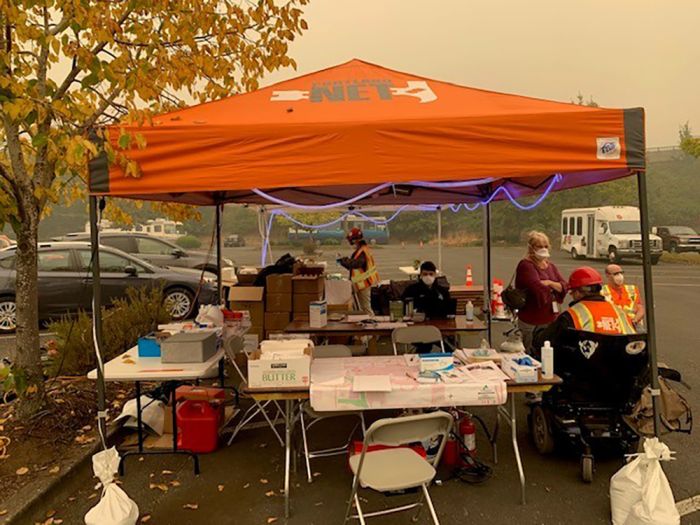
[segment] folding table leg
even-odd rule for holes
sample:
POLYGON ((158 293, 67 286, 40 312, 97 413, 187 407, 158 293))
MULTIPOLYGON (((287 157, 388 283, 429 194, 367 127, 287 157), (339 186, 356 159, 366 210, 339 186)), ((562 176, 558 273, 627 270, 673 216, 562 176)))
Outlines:
POLYGON ((525 492, 525 476, 517 439, 516 414, 515 396, 511 395, 510 423, 511 429, 511 435, 513 447, 519 474, 521 489, 521 501, 523 505, 526 503, 525 492))
POLYGON ((292 404, 292 400, 287 399, 285 402, 285 476, 284 481, 285 503, 285 518, 289 518, 290 496, 289 492, 290 490, 290 470, 291 448, 292 404))

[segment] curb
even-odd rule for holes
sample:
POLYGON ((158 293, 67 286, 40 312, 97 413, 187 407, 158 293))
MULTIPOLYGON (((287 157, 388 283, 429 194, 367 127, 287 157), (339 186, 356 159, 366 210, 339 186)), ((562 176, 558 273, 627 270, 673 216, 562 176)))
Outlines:
MULTIPOLYGON (((92 447, 85 449, 85 453, 72 463, 68 465, 66 469, 62 469, 60 474, 51 479, 49 483, 40 487, 29 495, 20 493, 13 501, 13 507, 4 517, 3 525, 22 525, 30 515, 33 505, 39 500, 44 498, 49 494, 60 484, 76 471, 84 466, 90 459, 93 455, 101 449, 101 444, 99 438, 92 447)), ((122 425, 117 426, 111 425, 107 430, 106 440, 108 444, 112 442, 115 435, 122 430, 122 425)))

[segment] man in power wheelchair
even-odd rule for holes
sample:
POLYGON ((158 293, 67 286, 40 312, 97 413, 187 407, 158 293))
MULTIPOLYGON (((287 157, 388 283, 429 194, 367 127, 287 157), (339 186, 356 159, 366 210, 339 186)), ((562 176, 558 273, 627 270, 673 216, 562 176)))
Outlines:
MULTIPOLYGON (((556 444, 567 443, 581 449, 581 474, 584 481, 592 481, 594 468, 593 445, 603 442, 618 448, 622 453, 635 452, 640 438, 639 425, 633 425, 629 415, 639 413, 640 399, 650 381, 646 334, 636 334, 621 310, 604 301, 600 293, 602 278, 598 272, 589 267, 582 267, 571 273, 569 285, 574 301, 556 321, 535 335, 534 353, 548 339, 554 348, 554 371, 564 382, 543 395, 540 402, 531 404, 528 418, 530 429, 536 448, 543 454, 552 452, 556 444)), ((677 381, 681 380, 678 372, 664 369, 661 375, 677 381)), ((686 423, 691 420, 687 408, 686 423)))

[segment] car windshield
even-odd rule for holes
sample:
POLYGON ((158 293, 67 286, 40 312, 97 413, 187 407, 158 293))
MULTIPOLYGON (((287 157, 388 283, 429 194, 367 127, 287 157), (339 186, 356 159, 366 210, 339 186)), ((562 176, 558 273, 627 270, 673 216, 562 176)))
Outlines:
POLYGON ((676 226, 674 227, 669 227, 668 229, 670 234, 673 235, 697 235, 697 234, 692 228, 683 226, 676 226))
POLYGON ((611 221, 609 224, 611 233, 616 234, 641 234, 640 222, 631 220, 620 220, 618 221, 611 221))

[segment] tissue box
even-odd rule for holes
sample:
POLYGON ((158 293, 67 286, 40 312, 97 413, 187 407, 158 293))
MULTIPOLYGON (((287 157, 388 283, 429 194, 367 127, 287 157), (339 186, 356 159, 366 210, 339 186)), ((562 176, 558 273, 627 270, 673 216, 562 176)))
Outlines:
POLYGON ((433 372, 449 370, 454 367, 454 359, 451 353, 428 353, 419 355, 420 372, 433 372))
POLYGON ((310 303, 309 308, 309 328, 321 328, 327 326, 327 305, 326 301, 315 301, 310 303))
POLYGON ((310 375, 311 353, 307 347, 303 355, 297 355, 284 358, 272 359, 261 359, 262 354, 259 350, 255 352, 248 358, 248 384, 250 389, 297 388, 308 388, 310 384, 310 375))
POLYGON ((531 357, 530 358, 534 364, 533 366, 521 365, 516 362, 516 360, 527 355, 523 353, 517 353, 519 354, 502 355, 501 364, 502 371, 517 383, 536 383, 539 379, 539 368, 541 368, 540 362, 531 357))

